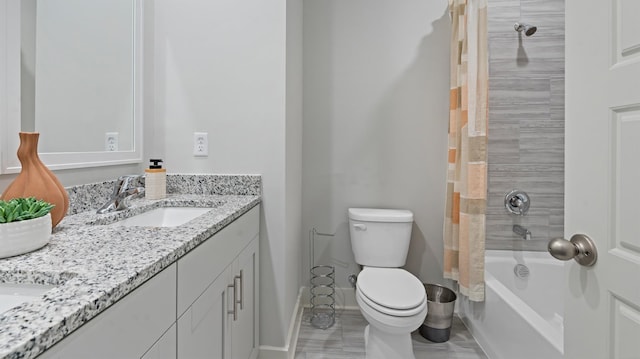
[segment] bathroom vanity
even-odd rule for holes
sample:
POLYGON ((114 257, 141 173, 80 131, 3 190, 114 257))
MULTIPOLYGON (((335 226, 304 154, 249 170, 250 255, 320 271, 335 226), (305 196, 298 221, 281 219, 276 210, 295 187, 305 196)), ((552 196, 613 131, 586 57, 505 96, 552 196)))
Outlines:
POLYGON ((99 216, 92 211, 85 211, 65 218, 54 235, 50 244, 38 251, 0 261, 0 282, 33 283, 48 284, 54 286, 43 295, 0 314, 0 358, 184 358, 209 357, 242 359, 256 358, 258 354, 258 316, 260 195, 212 195, 172 194, 164 200, 135 200, 132 209, 99 216), (183 224, 172 227, 121 225, 121 221, 161 207, 210 207, 209 211, 183 224))
POLYGON ((129 358, 162 359, 177 358, 197 358, 206 357, 243 359, 256 358, 258 351, 257 319, 258 269, 258 241, 259 207, 256 206, 136 289, 46 352, 39 358, 129 358))

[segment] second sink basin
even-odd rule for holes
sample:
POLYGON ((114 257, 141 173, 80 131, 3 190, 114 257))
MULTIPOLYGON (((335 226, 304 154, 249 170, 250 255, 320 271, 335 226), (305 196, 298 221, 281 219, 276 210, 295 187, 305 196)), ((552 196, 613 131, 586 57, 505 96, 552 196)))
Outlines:
POLYGON ((213 208, 174 207, 161 207, 142 213, 138 215, 115 222, 113 225, 122 226, 164 227, 176 227, 188 222, 208 212, 213 208))
POLYGON ((51 285, 29 284, 24 284, 4 283, 0 285, 0 314, 16 306, 33 300, 40 297, 55 286, 51 285))

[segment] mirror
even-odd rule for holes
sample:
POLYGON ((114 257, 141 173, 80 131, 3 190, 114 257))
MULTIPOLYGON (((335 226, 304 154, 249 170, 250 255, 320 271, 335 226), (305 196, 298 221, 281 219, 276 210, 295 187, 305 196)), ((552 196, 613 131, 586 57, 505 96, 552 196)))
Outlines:
POLYGON ((21 130, 41 132, 39 147, 40 152, 62 152, 124 150, 132 150, 133 120, 133 46, 134 8, 131 0, 21 0, 21 130), (58 141, 77 129, 82 129, 82 136, 75 136, 74 141, 58 141), (105 138, 107 132, 114 140, 107 149, 105 138))
POLYGON ((52 169, 83 167, 141 162, 141 124, 142 120, 141 67, 142 0, 7 0, 8 45, 6 57, 9 88, 7 108, 9 112, 3 157, 3 173, 18 172, 20 165, 15 155, 18 145, 18 131, 40 132, 39 151, 41 159, 52 169), (14 109, 12 101, 15 92, 19 103, 14 109))

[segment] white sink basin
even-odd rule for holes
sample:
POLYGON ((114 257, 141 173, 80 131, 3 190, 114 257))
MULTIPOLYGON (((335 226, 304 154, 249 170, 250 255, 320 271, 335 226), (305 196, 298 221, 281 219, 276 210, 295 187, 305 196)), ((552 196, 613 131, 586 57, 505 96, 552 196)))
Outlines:
POLYGON ((162 207, 145 212, 138 215, 115 222, 113 225, 122 226, 164 227, 176 227, 188 222, 208 212, 213 208, 174 207, 162 207))
POLYGON ((29 284, 2 283, 0 286, 0 314, 19 305, 33 300, 40 297, 55 286, 51 285, 29 284))

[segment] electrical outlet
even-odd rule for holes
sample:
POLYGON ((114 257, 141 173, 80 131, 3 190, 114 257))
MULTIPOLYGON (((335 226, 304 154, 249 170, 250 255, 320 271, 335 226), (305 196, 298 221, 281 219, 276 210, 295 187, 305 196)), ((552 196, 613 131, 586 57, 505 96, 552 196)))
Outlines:
POLYGON ((194 142, 193 155, 196 157, 208 157, 208 134, 205 132, 194 132, 194 142))
POLYGON ((105 151, 111 152, 118 151, 118 132, 107 132, 105 135, 105 151))

